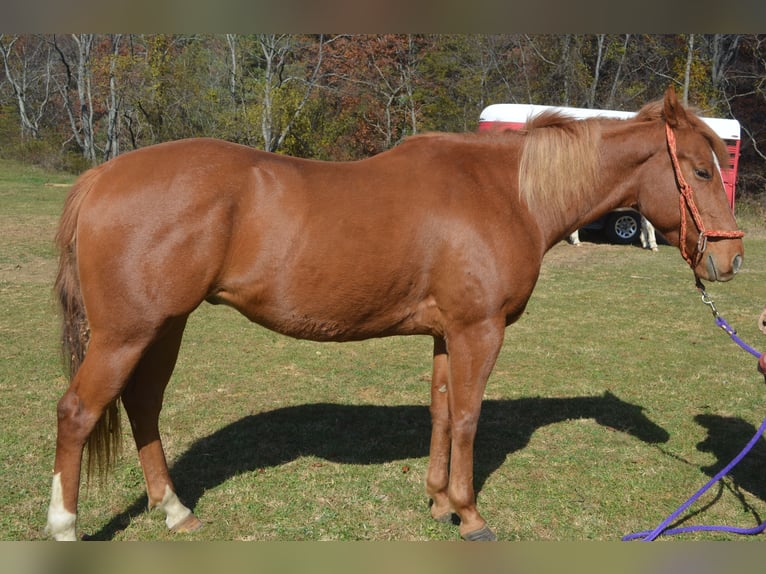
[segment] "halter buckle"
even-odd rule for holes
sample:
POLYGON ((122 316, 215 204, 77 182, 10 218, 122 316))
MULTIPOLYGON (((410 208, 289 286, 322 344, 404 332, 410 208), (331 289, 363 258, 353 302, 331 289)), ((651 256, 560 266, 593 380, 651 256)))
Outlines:
POLYGON ((706 249, 707 245, 707 234, 703 229, 699 234, 697 245, 697 251, 700 257, 706 249))

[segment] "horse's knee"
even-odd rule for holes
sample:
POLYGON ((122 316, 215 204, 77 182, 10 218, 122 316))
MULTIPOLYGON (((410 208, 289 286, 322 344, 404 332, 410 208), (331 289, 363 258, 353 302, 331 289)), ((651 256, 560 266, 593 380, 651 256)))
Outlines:
POLYGON ((57 403, 57 415, 59 420, 72 419, 81 411, 81 402, 78 396, 72 392, 66 392, 57 403))
POLYGON ((62 396, 57 405, 57 416, 59 433, 61 438, 78 443, 82 446, 87 438, 90 431, 90 427, 88 423, 90 419, 85 412, 81 399, 73 392, 69 391, 62 396))

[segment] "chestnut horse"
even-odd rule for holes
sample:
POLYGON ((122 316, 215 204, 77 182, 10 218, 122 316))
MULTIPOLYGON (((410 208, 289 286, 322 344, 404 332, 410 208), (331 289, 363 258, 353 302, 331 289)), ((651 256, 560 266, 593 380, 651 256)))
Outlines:
POLYGON ((174 367, 187 318, 204 301, 232 306, 254 322, 288 336, 319 341, 346 341, 397 335, 430 335, 434 340, 431 397, 432 432, 426 486, 432 518, 447 521, 456 513, 462 538, 489 541, 496 537, 476 507, 473 483, 474 441, 485 385, 503 343, 505 327, 520 318, 535 286, 545 252, 575 229, 617 207, 639 208, 683 255, 698 278, 726 281, 740 268, 744 248, 716 166, 727 154, 723 143, 695 114, 680 105, 671 87, 662 100, 649 104, 633 119, 568 119, 551 113, 532 120, 525 131, 488 134, 431 134, 413 137, 393 149, 362 161, 337 163, 290 158, 208 138, 165 143, 124 154, 82 175, 67 197, 57 237, 61 260, 55 289, 63 307, 65 352, 71 360, 71 383, 57 406, 58 430, 47 531, 56 539, 74 539, 83 447, 103 463, 119 435, 118 400, 127 411, 145 479, 149 506, 163 509, 169 529, 193 531, 202 524, 178 498, 169 474, 157 426, 164 392, 174 367))

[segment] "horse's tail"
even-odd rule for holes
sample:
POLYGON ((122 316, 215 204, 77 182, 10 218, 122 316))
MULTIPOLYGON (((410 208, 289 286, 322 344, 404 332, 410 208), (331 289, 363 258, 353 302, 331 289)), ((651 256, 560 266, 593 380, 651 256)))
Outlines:
MULTIPOLYGON (((77 261, 77 227, 81 205, 94 184, 100 170, 96 167, 82 175, 70 190, 67 196, 55 240, 59 253, 59 267, 54 289, 62 311, 61 349, 70 380, 74 378, 84 360, 90 337, 89 325, 82 297, 77 261)), ((87 475, 89 480, 96 469, 102 478, 113 463, 119 450, 121 439, 121 432, 119 402, 116 398, 107 407, 94 428, 87 441, 87 475)))

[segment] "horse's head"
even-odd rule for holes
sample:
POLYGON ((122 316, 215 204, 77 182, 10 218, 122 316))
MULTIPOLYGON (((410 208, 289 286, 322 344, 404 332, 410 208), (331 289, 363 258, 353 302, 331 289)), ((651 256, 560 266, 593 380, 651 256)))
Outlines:
POLYGON ((729 161, 726 146, 707 124, 679 103, 672 85, 666 92, 662 104, 649 105, 637 115, 638 121, 652 121, 661 126, 664 142, 662 151, 652 155, 644 170, 638 198, 639 207, 644 215, 658 228, 669 242, 678 247, 698 278, 714 281, 731 280, 741 267, 743 255, 742 232, 738 230, 734 216, 728 204, 719 166, 729 161))

